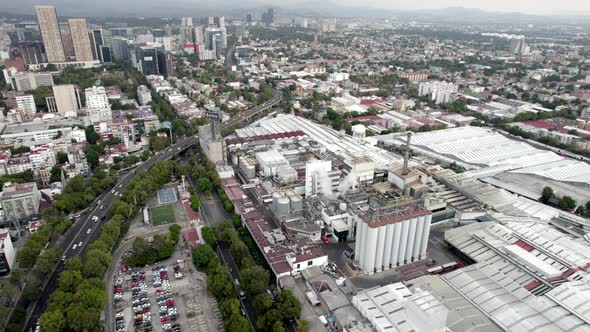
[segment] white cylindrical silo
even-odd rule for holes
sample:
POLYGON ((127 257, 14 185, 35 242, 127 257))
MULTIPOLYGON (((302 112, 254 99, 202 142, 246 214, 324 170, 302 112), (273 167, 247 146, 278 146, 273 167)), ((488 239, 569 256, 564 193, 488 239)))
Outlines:
POLYGON ((274 192, 272 196, 272 208, 274 212, 278 211, 278 201, 282 196, 283 195, 279 192, 274 192))
POLYGON ((302 198, 298 195, 294 194, 294 195, 289 196, 290 202, 291 211, 301 211, 303 208, 303 203, 302 198))
POLYGON ((288 216, 289 212, 290 200, 286 197, 282 197, 277 200, 277 208, 276 213, 277 217, 281 218, 285 218, 288 216))
POLYGON ((391 256, 393 243, 394 225, 395 224, 388 224, 386 227, 386 232, 384 250, 383 260, 384 270, 390 269, 391 265, 391 256))
POLYGON ((409 226, 408 239, 406 251, 405 255, 405 259, 407 263, 413 261, 413 257, 412 257, 415 238, 416 237, 417 219, 413 218, 409 220, 409 226))
POLYGON ((357 256, 357 259, 359 263, 359 266, 363 271, 364 267, 364 263, 366 259, 367 247, 367 246, 368 224, 360 219, 361 232, 360 237, 362 240, 360 246, 360 252, 357 256))
POLYGON ((355 245, 355 249, 354 256, 355 256, 354 260, 358 265, 362 252, 362 247, 364 244, 362 236, 363 232, 362 233, 362 229, 364 222, 361 220, 359 218, 356 226, 355 245))
POLYGON ((376 272, 380 272, 383 270, 384 262, 383 264, 384 249, 386 233, 386 226, 382 226, 378 227, 378 238, 377 242, 376 251, 375 264, 376 272))
POLYGON ((412 257, 413 255, 415 261, 421 258, 420 252, 422 239, 424 226, 424 216, 418 216, 417 219, 416 235, 414 241, 413 252, 412 257))
POLYGON ((378 228, 368 227, 367 230, 366 245, 365 262, 363 270, 365 274, 374 274, 377 246, 378 238, 378 232, 379 234, 378 228))
POLYGON ((396 222, 394 225, 394 232, 392 248, 391 263, 392 266, 394 267, 399 265, 400 259, 399 250, 401 242, 402 224, 401 222, 396 222))
POLYGON ((398 260, 398 264, 401 265, 405 264, 406 255, 408 240, 408 236, 410 225, 410 221, 405 219, 402 223, 402 233, 400 239, 400 244, 398 260))
POLYGON ((432 215, 428 215, 424 217, 424 227, 422 233, 422 240, 421 242, 420 257, 425 259, 426 255, 427 248, 429 236, 431 224, 432 215))

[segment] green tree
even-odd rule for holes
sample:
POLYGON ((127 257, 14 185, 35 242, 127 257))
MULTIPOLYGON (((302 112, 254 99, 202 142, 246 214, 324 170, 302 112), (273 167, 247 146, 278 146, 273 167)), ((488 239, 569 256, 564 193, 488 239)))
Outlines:
POLYGON ((545 186, 543 190, 542 195, 540 199, 542 203, 546 204, 554 197, 554 193, 552 188, 548 186, 545 186))
POLYGON ((250 326, 246 318, 245 319, 242 315, 238 314, 234 314, 234 315, 225 320, 225 331, 240 332, 247 332, 251 331, 250 326))
POLYGON ((265 292, 260 294, 259 294, 254 297, 253 304, 256 310, 257 314, 257 316, 261 316, 265 313, 272 307, 273 303, 272 297, 265 292))
POLYGON ((216 240, 217 235, 216 234, 216 229, 210 226, 203 226, 201 229, 201 233, 204 240, 206 244, 210 245, 213 249, 215 249, 217 245, 216 240))
POLYGON ((293 295, 291 291, 287 290, 283 290, 277 294, 277 298, 276 305, 278 309, 282 314, 284 318, 293 318, 291 317, 299 318, 301 313, 301 305, 297 298, 293 295))
POLYGON ((231 317, 236 314, 240 315, 241 309, 241 305, 240 301, 236 298, 229 298, 225 299, 220 303, 219 307, 223 316, 223 317, 227 318, 231 317))
POLYGON ((212 188, 213 190, 213 185, 209 179, 205 177, 202 177, 197 180, 197 184, 202 192, 210 192, 212 188))
POLYGON ((567 209, 572 209, 576 207, 576 202, 572 197, 568 196, 563 196, 560 200, 558 204, 559 208, 566 210, 567 209))
POLYGON ((57 166, 54 166, 51 168, 50 183, 59 182, 61 181, 62 170, 61 168, 57 166))
POLYGON ((198 210, 201 206, 201 202, 198 196, 196 195, 191 195, 190 198, 190 205, 193 210, 198 211, 198 210))
POLYGON ((268 271, 262 267, 257 265, 255 266, 243 269, 240 274, 240 283, 245 292, 251 295, 255 295, 264 292, 268 284, 270 276, 268 271))
POLYGON ((78 287, 83 280, 83 277, 80 271, 70 270, 66 270, 59 274, 59 290, 67 292, 75 292, 78 287))
POLYGON ((308 332, 309 330, 309 323, 308 321, 304 319, 300 319, 299 321, 298 319, 297 325, 296 332, 308 332))
POLYGON ((213 295, 219 299, 222 299, 230 297, 235 296, 235 292, 231 282, 231 278, 229 272, 227 268, 222 266, 218 266, 209 270, 211 271, 208 273, 207 288, 213 295))
POLYGON ((68 157, 67 153, 61 152, 62 151, 58 152, 57 152, 56 156, 56 160, 58 164, 66 164, 64 163, 68 162, 68 157))
POLYGON ((214 263, 218 262, 218 259, 213 249, 210 245, 206 243, 198 246, 194 249, 192 255, 194 264, 200 271, 204 271, 208 270, 210 266, 214 263))
POLYGON ((23 290, 22 289, 21 281, 24 275, 24 271, 20 268, 15 268, 10 272, 9 279, 10 283, 12 284, 19 289, 23 290))
POLYGON ((170 145, 170 139, 167 137, 154 135, 149 137, 149 146, 150 150, 155 151, 160 151, 166 148, 170 145))
MULTIPOLYGON (((238 239, 232 242, 230 246, 230 252, 234 259, 238 264, 241 264, 241 261, 246 257, 250 257, 250 254, 249 249, 244 242, 238 239)), ((241 265, 240 268, 244 268, 241 265)))
POLYGON ((66 320, 63 311, 59 308, 54 308, 51 310, 47 311, 42 315, 40 323, 43 331, 50 332, 60 332, 66 330, 66 320))

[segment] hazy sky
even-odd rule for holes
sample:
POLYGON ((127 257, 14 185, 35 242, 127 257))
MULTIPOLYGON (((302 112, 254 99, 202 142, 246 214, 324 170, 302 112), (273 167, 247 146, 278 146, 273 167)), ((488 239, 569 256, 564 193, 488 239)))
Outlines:
POLYGON ((415 1, 401 0, 334 0, 335 2, 350 5, 357 5, 362 4, 375 7, 397 9, 427 9, 453 7, 477 8, 485 10, 500 11, 514 11, 533 14, 561 14, 565 13, 572 14, 590 14, 590 0, 563 0, 559 1, 551 0, 419 0, 415 1))
MULTIPOLYGON (((312 9, 316 4, 323 7, 327 4, 322 0, 218 0, 214 1, 206 0, 0 0, 0 10, 20 9, 31 10, 34 4, 54 4, 63 11, 80 12, 89 10, 110 11, 124 10, 129 11, 151 8, 158 8, 159 10, 179 8, 205 7, 221 9, 240 8, 249 8, 260 6, 293 7, 303 3, 307 9, 312 9)), ((329 2, 347 6, 379 8, 397 10, 435 9, 453 7, 477 8, 490 11, 503 11, 545 15, 590 15, 590 0, 456 0, 326 0, 329 2)), ((163 11, 161 14, 166 15, 163 11)))

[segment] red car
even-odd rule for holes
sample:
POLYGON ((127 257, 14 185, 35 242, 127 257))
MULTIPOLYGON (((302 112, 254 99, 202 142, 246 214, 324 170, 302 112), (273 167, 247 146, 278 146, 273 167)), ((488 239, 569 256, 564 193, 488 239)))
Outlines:
POLYGON ((174 300, 170 299, 172 300, 167 300, 166 303, 167 306, 174 306, 175 304, 174 300))
POLYGON ((166 316, 164 318, 163 316, 160 320, 161 323, 165 323, 170 322, 170 318, 166 316))

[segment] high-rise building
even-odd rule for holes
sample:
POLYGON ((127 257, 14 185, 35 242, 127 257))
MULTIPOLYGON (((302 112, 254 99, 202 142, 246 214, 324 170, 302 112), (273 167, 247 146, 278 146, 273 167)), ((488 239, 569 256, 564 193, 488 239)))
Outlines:
POLYGON ((70 33, 69 29, 62 29, 61 32, 62 43, 64 51, 64 54, 67 62, 71 61, 75 61, 75 54, 73 41, 70 33))
POLYGON ((47 56, 48 63, 65 62, 66 59, 63 47, 60 30, 57 19, 57 13, 54 6, 35 6, 35 8, 41 33, 47 56))
POLYGON ((94 86, 85 90, 86 102, 86 109, 92 123, 105 121, 112 120, 112 113, 111 109, 105 89, 101 86, 94 86))
POLYGON ((26 41, 19 43, 19 48, 22 56, 24 60, 25 64, 38 64, 47 62, 45 55, 44 46, 42 42, 36 41, 26 41))
POLYGON ((517 39, 512 39, 510 48, 510 52, 516 55, 526 55, 530 53, 530 47, 526 45, 524 38, 515 38, 517 39))
POLYGON ((126 39, 122 37, 114 37, 112 40, 112 55, 115 60, 122 61, 127 61, 130 59, 129 54, 129 40, 126 39))
POLYGON ((135 64, 136 68, 145 75, 159 75, 160 73, 159 71, 158 52, 157 48, 149 46, 139 46, 135 48, 136 63, 135 64))
POLYGON ((161 75, 168 76, 174 76, 174 73, 173 58, 171 53, 160 50, 157 51, 158 66, 158 70, 161 75))
POLYGON ((194 26, 193 25, 193 21, 192 17, 182 17, 181 20, 181 26, 186 27, 194 26))
POLYGON ((109 31, 102 29, 94 29, 91 33, 91 40, 94 52, 94 58, 102 62, 111 62, 112 60, 110 49, 112 45, 112 35, 109 31))
POLYGON ((80 106, 80 99, 79 92, 76 86, 71 84, 65 85, 53 85, 53 93, 57 112, 63 115, 68 114, 76 114, 80 106))
POLYGON ((214 25, 215 25, 219 28, 224 28, 225 26, 225 20, 224 16, 221 16, 217 17, 213 17, 213 19, 214 25))
POLYGON ((75 55, 76 61, 92 61, 93 59, 91 44, 89 37, 86 19, 82 18, 69 18, 68 22, 75 55))
POLYGON ((271 25, 274 21, 274 9, 272 8, 270 8, 266 11, 268 12, 263 13, 261 19, 262 19, 262 23, 268 26, 271 25))
POLYGON ((247 23, 251 23, 252 21, 252 14, 250 13, 249 12, 246 16, 246 21, 247 23))

